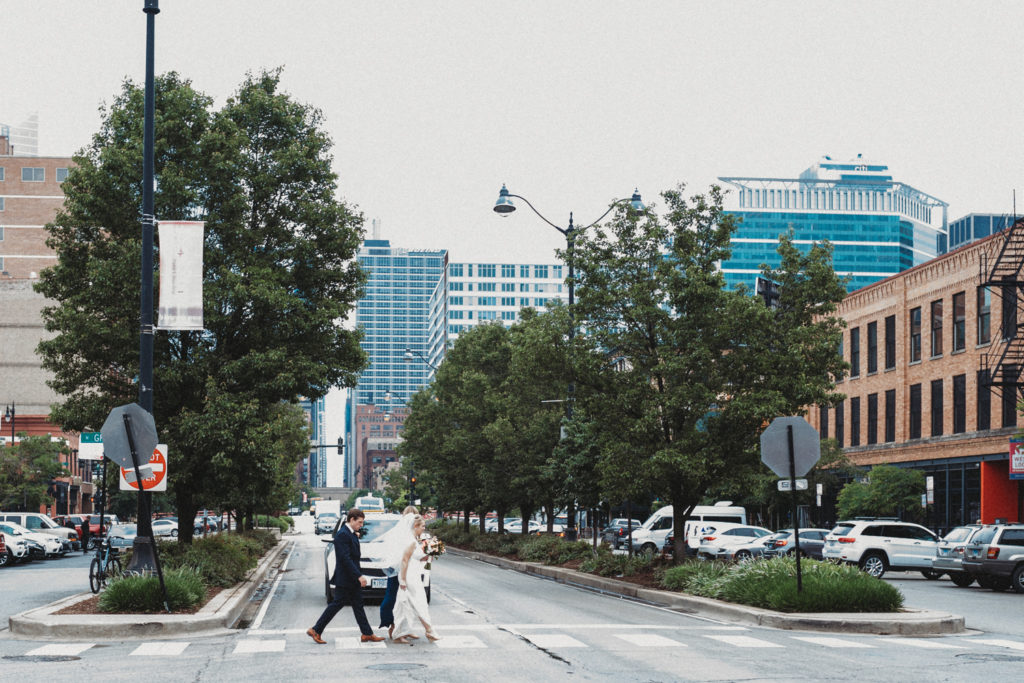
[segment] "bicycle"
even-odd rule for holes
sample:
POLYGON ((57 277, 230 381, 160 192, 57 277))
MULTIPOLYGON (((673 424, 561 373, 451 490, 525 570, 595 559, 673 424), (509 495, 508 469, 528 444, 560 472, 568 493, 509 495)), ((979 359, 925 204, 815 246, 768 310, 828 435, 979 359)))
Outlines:
POLYGON ((121 566, 116 552, 112 548, 109 540, 96 545, 96 555, 91 562, 89 576, 90 587, 93 594, 98 593, 105 585, 108 579, 115 578, 121 574, 121 566))

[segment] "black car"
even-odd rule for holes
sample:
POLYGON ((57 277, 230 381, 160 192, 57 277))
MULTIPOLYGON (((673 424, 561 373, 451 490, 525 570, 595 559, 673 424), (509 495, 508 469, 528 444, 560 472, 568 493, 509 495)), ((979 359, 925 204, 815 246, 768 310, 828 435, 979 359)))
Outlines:
POLYGON ((602 530, 601 535, 601 540, 610 545, 615 549, 619 549, 628 546, 628 537, 631 530, 639 528, 643 524, 639 520, 633 519, 631 525, 625 517, 620 519, 613 519, 611 523, 602 530))
MULTIPOLYGON (((825 536, 829 533, 829 529, 801 528, 799 532, 799 538, 802 557, 821 560, 825 536)), ((795 552, 795 540, 792 529, 785 529, 773 534, 771 538, 771 543, 766 549, 764 553, 766 557, 781 556, 793 556, 795 552)))

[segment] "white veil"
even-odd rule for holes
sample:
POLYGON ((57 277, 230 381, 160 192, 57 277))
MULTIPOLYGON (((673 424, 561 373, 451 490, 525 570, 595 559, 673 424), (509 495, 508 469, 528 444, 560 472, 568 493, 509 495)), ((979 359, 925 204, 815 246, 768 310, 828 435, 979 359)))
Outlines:
POLYGON ((381 558, 396 572, 400 571, 401 562, 405 551, 416 539, 413 532, 413 527, 416 514, 409 513, 402 516, 396 525, 382 536, 379 542, 384 543, 384 550, 381 558))

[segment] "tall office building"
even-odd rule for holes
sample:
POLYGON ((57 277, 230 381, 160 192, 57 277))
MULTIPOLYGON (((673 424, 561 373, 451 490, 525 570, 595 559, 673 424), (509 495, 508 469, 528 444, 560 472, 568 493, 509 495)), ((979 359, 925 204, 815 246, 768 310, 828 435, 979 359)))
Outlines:
POLYGON ((950 251, 1002 230, 1014 224, 1014 217, 1004 214, 985 214, 973 213, 949 222, 949 243, 948 247, 950 251))
POLYGON ((738 191, 729 194, 727 210, 743 219, 732 239, 732 257, 720 265, 729 287, 745 284, 753 291, 761 263, 778 266, 778 236, 793 226, 796 246, 808 249, 812 243, 827 239, 834 245, 833 265, 838 275, 851 277, 846 289, 853 291, 933 258, 947 251, 947 203, 901 182, 895 181, 886 165, 869 163, 858 154, 854 160, 840 162, 826 156, 795 178, 743 177, 719 177, 738 191))
POLYGON ((9 154, 16 154, 20 156, 38 156, 38 140, 39 120, 38 113, 33 113, 19 124, 0 123, 0 137, 5 137, 9 140, 10 149, 9 154))
POLYGON ((309 431, 310 447, 309 456, 303 460, 301 480, 313 487, 327 487, 327 479, 328 463, 332 460, 330 450, 323 447, 325 443, 325 397, 314 400, 301 398, 299 404, 306 414, 307 423, 309 431))
POLYGON ((565 282, 566 268, 559 264, 507 264, 451 263, 448 268, 448 324, 447 331, 449 343, 461 333, 483 322, 499 320, 509 327, 517 320, 519 311, 526 306, 543 310, 551 299, 568 300, 568 288, 565 282))

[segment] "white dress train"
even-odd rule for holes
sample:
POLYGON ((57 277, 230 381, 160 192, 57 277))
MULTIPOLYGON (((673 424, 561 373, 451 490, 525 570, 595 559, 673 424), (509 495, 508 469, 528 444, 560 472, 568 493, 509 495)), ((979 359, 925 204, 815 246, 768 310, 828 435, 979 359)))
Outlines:
POLYGON ((432 627, 427 600, 422 578, 423 559, 425 554, 419 541, 417 541, 408 563, 406 574, 406 589, 399 588, 394 613, 394 620, 395 626, 393 635, 395 639, 411 635, 414 628, 419 629, 424 622, 430 631, 432 627))

